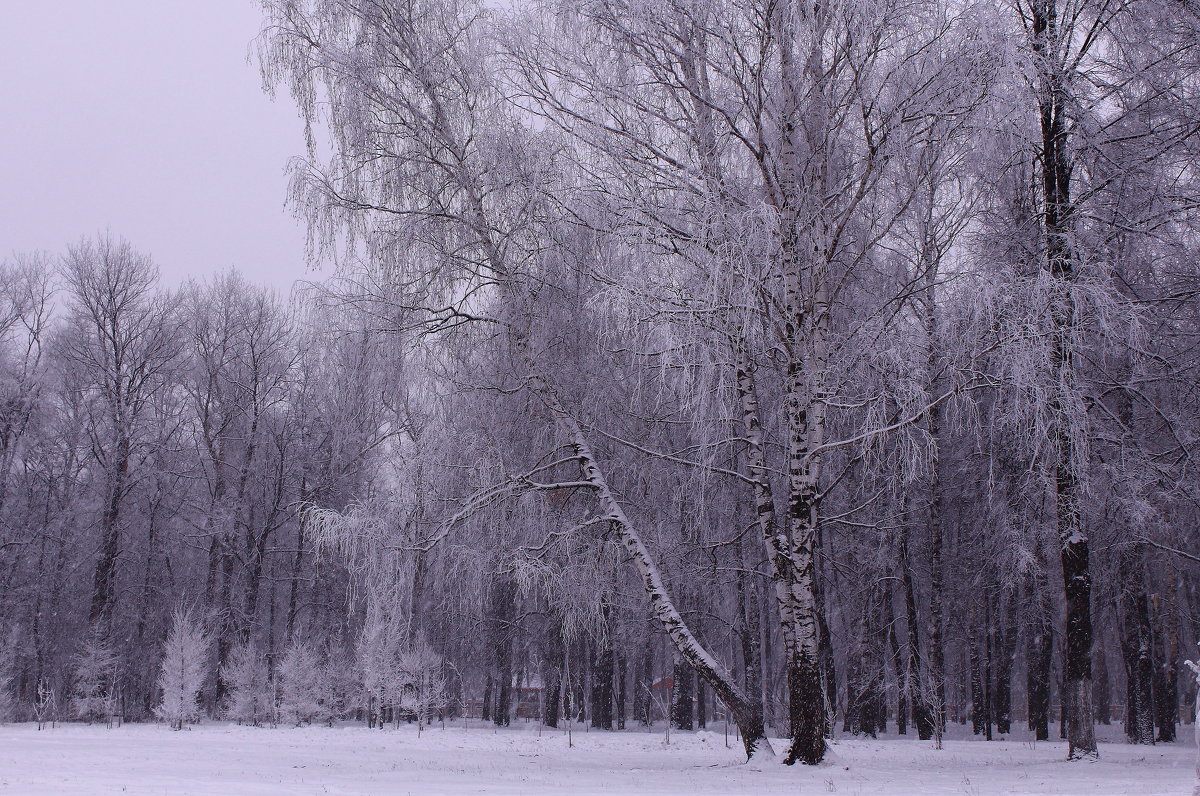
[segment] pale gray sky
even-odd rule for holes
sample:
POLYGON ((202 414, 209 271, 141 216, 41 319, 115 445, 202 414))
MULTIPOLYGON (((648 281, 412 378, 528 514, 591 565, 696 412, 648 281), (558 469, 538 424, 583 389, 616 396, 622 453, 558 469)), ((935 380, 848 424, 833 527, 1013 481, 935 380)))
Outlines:
POLYGON ((259 30, 260 13, 254 0, 0 0, 0 257, 15 251, 40 249, 57 252, 80 237, 109 229, 155 257, 168 283, 236 266, 250 278, 283 288, 304 275, 303 229, 284 208, 287 159, 303 153, 302 127, 288 98, 271 101, 261 90, 256 66, 246 62, 248 46, 259 30))

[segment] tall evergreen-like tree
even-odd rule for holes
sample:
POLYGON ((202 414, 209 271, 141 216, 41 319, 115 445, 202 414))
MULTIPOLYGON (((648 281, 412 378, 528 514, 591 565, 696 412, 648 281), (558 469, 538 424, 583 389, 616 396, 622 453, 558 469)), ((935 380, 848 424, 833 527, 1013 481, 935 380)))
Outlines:
POLYGON ((177 608, 172 615, 172 624, 164 645, 158 684, 161 694, 161 700, 155 709, 155 715, 176 730, 183 730, 184 724, 197 721, 201 714, 199 696, 212 667, 211 658, 212 639, 206 628, 190 613, 182 608, 177 608))

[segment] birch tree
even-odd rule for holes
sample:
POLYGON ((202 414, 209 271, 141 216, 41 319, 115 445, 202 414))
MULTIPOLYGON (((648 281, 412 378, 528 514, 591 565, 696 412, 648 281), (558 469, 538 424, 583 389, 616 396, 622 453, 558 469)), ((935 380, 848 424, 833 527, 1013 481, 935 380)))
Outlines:
POLYGON ((532 390, 550 405, 582 475, 571 482, 594 488, 603 512, 613 518, 612 527, 634 557, 655 610, 676 645, 728 703, 742 728, 748 756, 765 744, 761 720, 725 670, 699 642, 673 604, 636 526, 625 517, 580 429, 556 397, 552 385, 536 371, 528 345, 528 305, 522 306, 540 250, 537 221, 547 165, 525 154, 532 151, 550 154, 515 118, 489 75, 480 7, 473 3, 379 5, 372 3, 287 3, 266 3, 269 22, 261 56, 266 80, 286 83, 310 126, 318 117, 318 97, 326 98, 336 155, 325 168, 310 164, 298 171, 292 194, 309 216, 318 239, 328 243, 338 229, 360 236, 372 230, 369 252, 383 268, 368 275, 372 284, 383 286, 389 312, 407 311, 402 320, 428 332, 444 331, 475 321, 504 325, 518 367, 532 390), (493 294, 501 299, 486 316, 475 306, 493 294), (399 228, 388 219, 404 219, 408 225, 399 228))
POLYGON ((715 270, 703 285, 704 325, 722 317, 733 359, 759 523, 773 568, 789 681, 791 751, 787 762, 818 763, 824 754, 828 647, 818 561, 824 523, 819 505, 828 492, 824 468, 835 451, 853 449, 921 419, 947 396, 909 393, 895 423, 879 422, 879 405, 850 393, 849 375, 911 291, 911 283, 875 285, 867 292, 881 242, 925 185, 914 184, 890 206, 880 196, 894 151, 946 134, 916 120, 969 113, 987 82, 986 66, 944 42, 956 34, 972 40, 980 29, 972 16, 955 17, 946 9, 883 5, 791 3, 683 6, 653 3, 562 3, 559 13, 586 34, 557 45, 558 27, 525 46, 514 36, 511 48, 530 107, 590 146, 604 165, 585 172, 591 196, 621 195, 612 205, 627 224, 646 229, 645 239, 675 255, 684 246, 700 250, 691 256, 715 270), (773 426, 760 419, 752 343, 743 336, 760 324, 770 332, 763 345, 780 361, 780 432, 785 439, 786 498, 773 498, 762 453, 761 429, 773 426), (595 54, 591 38, 609 42, 611 60, 595 54), (852 315, 868 318, 859 338, 846 322, 852 315), (846 29, 867 31, 862 37, 842 38, 846 29), (747 308, 761 318, 747 323, 747 308))

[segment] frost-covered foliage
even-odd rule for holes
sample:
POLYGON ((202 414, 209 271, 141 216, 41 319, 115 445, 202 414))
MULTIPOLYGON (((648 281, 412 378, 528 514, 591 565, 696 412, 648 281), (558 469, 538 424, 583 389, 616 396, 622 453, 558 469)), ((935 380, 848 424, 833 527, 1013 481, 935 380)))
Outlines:
POLYGON ((385 627, 379 623, 368 622, 361 632, 355 650, 356 665, 369 710, 374 710, 377 705, 383 704, 386 699, 387 688, 388 635, 385 627))
POLYGON ((428 720, 442 711, 447 703, 447 684, 445 674, 445 661, 421 637, 411 638, 410 624, 392 615, 387 606, 372 600, 368 612, 368 618, 360 635, 356 650, 356 661, 361 691, 365 699, 369 723, 382 722, 385 714, 389 714, 394 722, 404 719, 428 720))
POLYGON ((33 706, 33 716, 38 725, 38 730, 43 729, 45 724, 57 721, 58 717, 58 701, 56 692, 43 677, 37 684, 33 706))
POLYGON ((325 720, 330 722, 354 713, 365 706, 363 683, 358 671, 353 652, 334 645, 329 645, 324 649, 322 670, 324 674, 325 704, 325 720))
POLYGON ((285 653, 277 668, 278 686, 278 712, 281 722, 299 725, 326 721, 330 718, 329 703, 330 694, 326 672, 317 653, 300 640, 295 640, 285 653))
POLYGON ((445 708, 446 700, 446 679, 444 671, 444 661, 425 642, 417 641, 404 648, 398 656, 396 682, 399 693, 399 705, 403 711, 414 716, 419 725, 432 718, 445 708))
POLYGON ((383 710, 395 703, 397 694, 396 669, 401 629, 375 612, 367 621, 360 635, 356 650, 356 662, 369 716, 368 721, 373 724, 378 720, 382 721, 383 710))
POLYGON ((155 709, 155 715, 168 723, 176 730, 182 729, 185 723, 197 721, 201 713, 198 697, 210 670, 211 637, 202 623, 184 609, 176 609, 173 615, 172 626, 165 643, 158 684, 161 692, 161 700, 155 709))
POLYGON ((101 719, 116 701, 143 720, 157 700, 159 649, 173 603, 192 594, 216 637, 202 711, 245 721, 319 722, 363 711, 371 724, 457 711, 492 722, 583 720, 613 730, 671 696, 661 713, 684 728, 722 717, 737 725, 749 755, 788 735, 790 762, 819 763, 833 719, 867 733, 914 732, 930 742, 967 714, 979 736, 1011 736, 1017 716, 1045 741, 1061 711, 1071 748, 1092 753, 1091 710, 1102 725, 1124 710, 1139 739, 1171 741, 1188 693, 1179 652, 1197 628, 1200 412, 1200 139, 1196 2, 924 0, 547 0, 263 0, 262 77, 293 96, 315 138, 292 172, 292 208, 309 222, 311 252, 339 263, 329 278, 284 297, 230 272, 175 291, 131 244, 104 238, 0 267, 0 634, 20 636, 15 689, 28 716, 40 681, 61 689, 63 713, 101 719), (80 651, 91 628, 117 646, 80 651))
POLYGON ((88 723, 108 719, 113 713, 116 705, 118 684, 117 679, 119 660, 110 641, 98 631, 93 631, 86 638, 74 657, 74 674, 71 705, 73 716, 88 723))
POLYGON ((253 642, 234 647, 229 656, 229 661, 221 668, 221 675, 227 694, 224 712, 228 719, 257 726, 272 715, 271 692, 267 663, 253 642))

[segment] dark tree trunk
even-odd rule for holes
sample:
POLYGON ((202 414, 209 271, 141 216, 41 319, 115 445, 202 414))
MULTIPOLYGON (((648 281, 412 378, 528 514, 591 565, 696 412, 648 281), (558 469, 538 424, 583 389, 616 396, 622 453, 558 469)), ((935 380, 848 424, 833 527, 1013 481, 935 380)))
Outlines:
POLYGON ((1097 756, 1091 689, 1092 667, 1091 575, 1089 541, 1083 522, 1082 491, 1076 461, 1080 444, 1069 413, 1070 392, 1074 391, 1076 379, 1071 336, 1077 313, 1070 286, 1075 277, 1075 253, 1072 249, 1075 227, 1075 208, 1071 194, 1074 159, 1070 148, 1072 133, 1069 80, 1074 66, 1063 61, 1064 51, 1059 37, 1071 35, 1071 30, 1062 31, 1057 0, 1043 0, 1031 6, 1032 47, 1038 60, 1037 96, 1041 137, 1037 159, 1040 164, 1043 232, 1046 256, 1045 270, 1053 282, 1050 353, 1055 389, 1049 403, 1055 422, 1052 443, 1056 519, 1064 584, 1066 627, 1064 636, 1062 701, 1067 715, 1068 759, 1097 756))
POLYGON ((884 589, 877 585, 872 590, 871 598, 864 607, 859 623, 857 651, 849 665, 843 730, 856 735, 862 734, 876 737, 879 728, 880 705, 885 704, 883 683, 886 657, 886 623, 882 614, 884 610, 884 589))
POLYGON ((1144 565, 1142 559, 1131 554, 1124 557, 1122 563, 1124 590, 1121 598, 1123 618, 1123 649, 1127 681, 1125 731, 1130 743, 1149 744, 1154 743, 1154 704, 1153 685, 1154 671, 1153 648, 1149 601, 1145 586, 1144 565))
POLYGON ((624 730, 626 723, 627 657, 622 652, 616 659, 615 709, 616 713, 616 726, 618 730, 624 730))
POLYGON ((990 721, 985 693, 985 654, 981 653, 978 630, 973 627, 968 639, 970 680, 972 733, 976 735, 982 735, 985 731, 985 727, 990 728, 990 721))
POLYGON ((755 705, 760 714, 763 712, 761 643, 760 610, 757 586, 749 577, 746 571, 748 564, 743 550, 742 561, 742 569, 735 582, 738 601, 739 627, 737 628, 743 664, 743 682, 748 699, 755 705))
MULTIPOLYGON (((1045 606, 1034 603, 1032 620, 1028 628, 1029 635, 1027 649, 1027 689, 1028 723, 1037 740, 1049 740, 1051 670, 1053 649, 1052 625, 1045 606)), ((1028 596, 1040 603, 1041 597, 1033 586, 1028 596)))
POLYGON ((571 672, 570 691, 570 720, 581 722, 586 719, 585 681, 587 674, 587 664, 590 660, 586 639, 580 639, 572 651, 574 663, 570 667, 571 672))
POLYGON ((285 643, 290 644, 294 637, 296 623, 299 610, 299 593, 304 562, 304 546, 305 542, 302 523, 297 524, 297 546, 293 556, 290 576, 288 606, 286 617, 285 636, 285 643))
POLYGON ((652 708, 653 667, 654 645, 652 641, 653 635, 650 629, 651 625, 647 623, 645 637, 642 647, 642 652, 638 659, 637 674, 635 678, 633 707, 636 720, 643 726, 650 726, 653 717, 652 708))
POLYGON ((270 581, 268 597, 269 601, 267 625, 266 658, 268 680, 273 680, 275 673, 276 622, 276 582, 273 577, 270 581))
POLYGON ((1096 673, 1093 690, 1097 722, 1103 725, 1110 725, 1112 708, 1111 687, 1107 657, 1102 646, 1097 650, 1096 661, 1096 673))
POLYGON ((1093 757, 1098 754, 1094 733, 1093 707, 1091 702, 1092 672, 1091 665, 1092 631, 1090 604, 1091 587, 1088 542, 1084 540, 1066 543, 1063 548, 1063 570, 1067 595, 1067 627, 1065 640, 1063 704, 1068 716, 1069 758, 1093 757))
POLYGON ((516 585, 512 578, 506 575, 497 575, 489 587, 488 606, 490 633, 489 645, 495 681, 495 703, 491 718, 497 726, 507 726, 510 722, 513 673, 513 644, 516 614, 516 585))
POLYGON ((486 677, 481 708, 481 719, 486 722, 491 720, 494 714, 493 709, 493 678, 490 674, 486 677))
POLYGON ((1011 734, 1012 670, 1016 655, 1016 627, 1015 602, 1011 595, 1004 601, 1006 606, 998 623, 994 664, 995 680, 992 696, 992 716, 998 732, 1003 735, 1011 734))
POLYGON ((672 724, 676 729, 687 730, 694 729, 693 709, 694 697, 694 672, 691 666, 682 658, 678 658, 675 662, 673 669, 672 707, 672 724))
MULTIPOLYGON (((929 565, 928 683, 923 694, 932 734, 941 736, 946 726, 946 708, 947 702, 945 660, 943 586, 943 560, 945 540, 944 529, 945 503, 943 470, 945 466, 939 453, 935 450, 930 489, 930 501, 928 521, 929 565)), ((942 410, 940 405, 931 408, 928 417, 930 437, 935 441, 939 439, 942 410)), ((910 590, 905 600, 910 600, 910 611, 916 612, 910 590)))
POLYGON ((925 679, 923 668, 922 648, 919 629, 920 623, 908 542, 909 535, 907 522, 901 528, 899 556, 907 624, 907 645, 908 653, 905 665, 904 687, 907 693, 907 702, 911 706, 913 721, 920 740, 930 740, 934 733, 934 711, 931 706, 935 700, 925 679))
POLYGON ((611 645, 611 637, 599 639, 595 649, 591 669, 591 726, 598 729, 613 730, 613 697, 614 655, 611 645))
POLYGON ((498 682, 496 706, 493 715, 493 722, 498 726, 508 726, 511 720, 512 706, 512 698, 511 667, 503 666, 502 671, 502 678, 498 682))
POLYGON ((543 723, 549 727, 556 728, 558 724, 561 695, 564 651, 561 625, 553 623, 544 635, 544 650, 543 654, 544 666, 543 723))
POLYGON ((561 695, 561 672, 556 668, 547 673, 547 679, 545 685, 543 708, 543 722, 548 728, 558 728, 559 706, 561 695))
POLYGON ((910 674, 907 661, 902 657, 896 625, 896 621, 891 592, 891 588, 889 583, 885 605, 885 615, 888 641, 890 649, 890 656, 896 676, 897 688, 897 709, 896 713, 897 733, 901 735, 907 735, 909 704, 909 700, 911 692, 910 683, 910 674))
POLYGON ((104 510, 100 521, 100 555, 95 568, 89 616, 89 624, 99 628, 105 639, 109 634, 116 599, 116 575, 118 558, 120 553, 120 513, 125 494, 131 450, 131 442, 122 436, 116 443, 104 510))
POLYGON ((1159 742, 1173 742, 1176 738, 1176 728, 1179 718, 1179 701, 1178 682, 1179 636, 1176 601, 1176 575, 1173 566, 1167 565, 1164 599, 1157 605, 1155 626, 1161 629, 1159 633, 1159 650, 1154 689, 1156 720, 1159 742))

